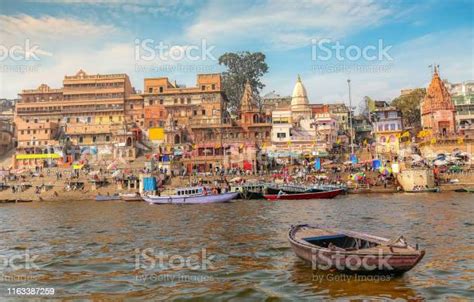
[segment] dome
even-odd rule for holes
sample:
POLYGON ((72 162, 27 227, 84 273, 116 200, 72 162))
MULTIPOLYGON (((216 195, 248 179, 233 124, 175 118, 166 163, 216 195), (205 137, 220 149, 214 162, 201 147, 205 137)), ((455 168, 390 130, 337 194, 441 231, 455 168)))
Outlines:
POLYGON ((308 99, 306 90, 301 80, 300 76, 298 76, 298 78, 293 90, 292 98, 291 103, 291 110, 294 111, 305 111, 309 109, 309 101, 308 99))

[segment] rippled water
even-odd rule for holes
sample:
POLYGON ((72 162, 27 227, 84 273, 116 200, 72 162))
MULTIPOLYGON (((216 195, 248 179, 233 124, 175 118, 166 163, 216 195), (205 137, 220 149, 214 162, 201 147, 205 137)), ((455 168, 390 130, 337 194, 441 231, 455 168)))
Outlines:
POLYGON ((353 195, 339 197, 333 200, 268 202, 263 200, 241 201, 225 204, 187 206, 171 205, 149 205, 143 203, 71 201, 0 205, 0 254, 4 258, 27 253, 38 257, 34 262, 40 269, 0 267, 0 297, 8 297, 8 287, 55 287, 55 297, 99 300, 103 298, 144 300, 165 299, 190 299, 195 298, 224 300, 240 298, 259 301, 269 298, 277 300, 309 300, 335 298, 346 299, 380 298, 389 299, 419 299, 472 298, 474 287, 474 195, 459 193, 437 194, 353 195), (310 222, 360 231, 391 238, 403 234, 412 243, 418 242, 427 252, 425 258, 411 271, 400 277, 383 280, 355 280, 340 274, 313 272, 309 266, 294 255, 287 241, 286 235, 289 225, 302 222, 310 222), (139 254, 149 248, 155 255, 161 252, 169 256, 184 257, 201 256, 204 248, 212 265, 205 270, 156 266, 150 270, 135 267, 138 258, 140 265, 150 265, 149 261, 139 254))

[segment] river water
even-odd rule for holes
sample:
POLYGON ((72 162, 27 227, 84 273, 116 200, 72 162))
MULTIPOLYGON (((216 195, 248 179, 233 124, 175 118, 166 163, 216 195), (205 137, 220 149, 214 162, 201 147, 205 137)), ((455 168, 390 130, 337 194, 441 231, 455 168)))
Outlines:
POLYGON ((54 298, 99 299, 103 298, 139 300, 177 299, 230 300, 260 301, 268 298, 276 300, 363 299, 469 299, 474 297, 474 195, 466 193, 372 195, 345 195, 332 200, 316 200, 271 202, 258 200, 209 205, 150 205, 143 203, 72 201, 0 205, 0 298, 15 300, 20 296, 12 295, 11 288, 31 287, 54 288, 54 298), (426 252, 425 258, 411 271, 399 277, 388 278, 376 277, 357 279, 354 275, 314 272, 309 265, 298 259, 290 248, 286 235, 290 224, 309 222, 370 233, 391 238, 403 234, 410 243, 418 243, 426 252), (7 263, 14 255, 20 259, 12 266, 7 263), (157 260, 153 266, 151 255, 157 260), (23 261, 28 257, 34 261, 23 261))

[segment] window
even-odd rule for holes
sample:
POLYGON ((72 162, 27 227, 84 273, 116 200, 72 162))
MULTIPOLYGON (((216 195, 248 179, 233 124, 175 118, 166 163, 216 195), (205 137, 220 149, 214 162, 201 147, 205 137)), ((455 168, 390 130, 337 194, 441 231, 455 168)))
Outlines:
POLYGON ((202 110, 202 115, 206 115, 206 111, 204 110, 202 110))
POLYGON ((286 138, 286 133, 277 133, 277 137, 280 138, 286 138))
POLYGON ((193 110, 193 116, 196 116, 197 114, 197 110, 193 110))
POLYGON ((107 143, 108 142, 110 141, 110 137, 108 136, 105 137, 107 143))
POLYGON ((177 105, 178 101, 175 97, 174 102, 175 105, 176 103, 177 105))
POLYGON ((112 121, 113 119, 113 117, 111 116, 109 116, 109 121, 112 121))
POLYGON ((163 92, 163 88, 161 85, 159 88, 159 92, 162 93, 163 92))
POLYGON ((134 108, 133 104, 130 104, 130 109, 134 109, 134 108))
POLYGON ((394 131, 396 127, 395 128, 395 124, 390 124, 390 130, 394 131))
POLYGON ((81 135, 79 138, 79 143, 83 143, 83 138, 81 135))
POLYGON ((160 99, 159 102, 161 105, 165 102, 164 101, 163 99, 160 99))
POLYGON ((212 90, 215 90, 215 84, 212 84, 212 90))
POLYGON ((96 136, 93 136, 92 141, 95 142, 96 142, 97 139, 96 136))
POLYGON ((79 123, 79 118, 76 118, 76 123, 79 123))
POLYGON ((149 93, 152 93, 153 92, 153 88, 150 87, 148 90, 149 93))
POLYGON ((205 85, 202 85, 201 88, 202 91, 206 90, 205 89, 205 85))

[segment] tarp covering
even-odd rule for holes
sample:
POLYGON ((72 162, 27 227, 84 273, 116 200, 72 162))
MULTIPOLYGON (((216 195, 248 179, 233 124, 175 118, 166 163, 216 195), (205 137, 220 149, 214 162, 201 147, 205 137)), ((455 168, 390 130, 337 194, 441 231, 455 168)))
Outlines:
POLYGON ((143 180, 143 187, 144 191, 155 191, 157 188, 156 179, 153 177, 145 177, 143 180))
POLYGON ((321 168, 321 162, 320 158, 316 158, 315 160, 314 167, 316 170, 320 170, 321 168))

